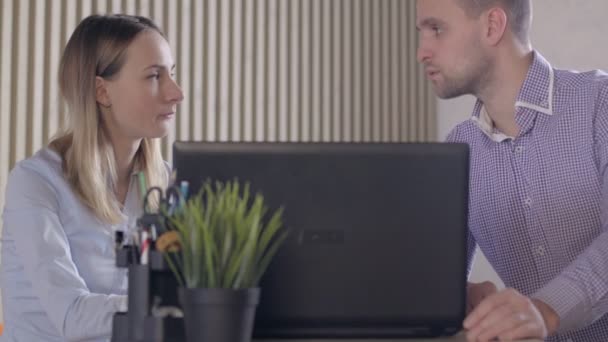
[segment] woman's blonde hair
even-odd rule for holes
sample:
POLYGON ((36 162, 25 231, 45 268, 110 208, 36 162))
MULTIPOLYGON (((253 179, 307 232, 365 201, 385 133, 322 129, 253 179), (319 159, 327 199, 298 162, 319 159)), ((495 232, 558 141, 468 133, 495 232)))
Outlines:
MULTIPOLYGON (((125 15, 92 15, 81 21, 70 38, 61 58, 59 70, 59 84, 61 94, 67 105, 69 126, 51 142, 50 146, 62 156, 62 166, 64 174, 73 189, 85 205, 90 208, 99 219, 112 225, 122 221, 121 210, 115 195, 118 176, 113 148, 102 119, 100 106, 96 98, 96 76, 111 80, 120 71, 125 62, 127 48, 137 35, 146 30, 153 30, 164 36, 160 29, 150 20, 144 17, 125 15)), ((144 172, 149 186, 167 186, 167 172, 162 158, 159 139, 144 138, 136 153, 132 169, 144 172)))

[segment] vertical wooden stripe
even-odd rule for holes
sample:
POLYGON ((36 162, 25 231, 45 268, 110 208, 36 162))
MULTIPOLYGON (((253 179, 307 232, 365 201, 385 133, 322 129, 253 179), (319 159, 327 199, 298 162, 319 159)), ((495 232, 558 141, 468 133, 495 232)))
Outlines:
POLYGON ((290 124, 289 117, 291 83, 290 82, 290 69, 289 64, 290 50, 289 39, 290 31, 288 27, 290 20, 290 11, 289 2, 277 0, 276 21, 278 37, 277 42, 277 58, 279 61, 279 72, 277 75, 277 95, 276 104, 278 112, 277 137, 279 141, 288 141, 289 137, 290 124))
POLYGON ((240 36, 240 14, 241 12, 240 7, 236 0, 232 0, 230 3, 229 22, 230 31, 229 50, 229 72, 228 79, 229 85, 228 89, 229 93, 228 106, 229 123, 228 127, 229 133, 228 139, 231 141, 238 141, 238 135, 240 119, 240 116, 238 112, 238 103, 240 95, 239 91, 240 89, 238 76, 241 71, 238 57, 240 54, 240 45, 238 42, 242 39, 240 36))
POLYGON ((11 139, 12 148, 10 154, 10 163, 12 164, 26 156, 26 150, 27 134, 26 130, 27 108, 27 64, 28 58, 29 12, 28 10, 29 4, 28 0, 18 1, 13 8, 14 18, 13 32, 16 32, 18 38, 13 40, 13 64, 11 80, 12 89, 21 90, 12 92, 11 112, 21 114, 11 116, 11 132, 13 133, 11 139))
POLYGON ((281 0, 274 0, 270 8, 272 20, 270 26, 270 33, 273 38, 272 53, 274 60, 274 71, 272 74, 272 82, 274 86, 271 99, 272 101, 272 117, 270 117, 269 126, 271 130, 271 135, 272 141, 281 141, 281 131, 283 131, 284 119, 282 115, 281 99, 285 97, 281 94, 284 89, 281 89, 281 86, 285 87, 282 79, 285 74, 282 55, 282 41, 281 41, 284 31, 281 27, 281 0))
POLYGON ((203 55, 202 62, 202 74, 201 76, 203 80, 202 85, 202 95, 201 93, 202 102, 201 127, 202 125, 201 132, 202 140, 208 140, 208 135, 207 131, 209 114, 209 79, 210 75, 209 68, 209 35, 211 24, 209 19, 210 15, 209 10, 209 0, 203 0, 203 12, 202 19, 203 23, 202 32, 202 51, 203 55))
POLYGON ((383 72, 384 72, 383 58, 384 40, 382 29, 382 7, 386 0, 378 2, 377 7, 370 1, 371 30, 370 30, 372 46, 370 66, 373 91, 372 94, 372 103, 369 114, 372 118, 373 127, 372 132, 372 141, 379 142, 382 140, 382 130, 384 110, 384 104, 382 100, 382 96, 384 89, 382 81, 384 78, 383 72))
POLYGON ((230 116, 229 133, 229 141, 241 141, 239 135, 241 119, 241 115, 239 112, 240 106, 238 104, 242 102, 240 88, 241 83, 239 75, 241 75, 241 45, 239 42, 243 40, 241 36, 242 28, 241 30, 242 22, 241 14, 242 12, 240 0, 231 0, 230 22, 229 26, 231 31, 230 38, 230 54, 229 58, 230 62, 229 76, 228 81, 230 82, 229 87, 229 92, 228 112, 230 116))
POLYGON ((26 129, 28 133, 28 156, 43 147, 44 120, 45 112, 43 105, 45 96, 44 91, 44 76, 47 72, 44 68, 45 50, 44 52, 45 40, 45 23, 48 19, 45 15, 45 8, 48 3, 44 0, 36 0, 30 12, 30 23, 32 30, 30 37, 30 52, 29 77, 30 99, 29 116, 31 120, 28 124, 29 129, 26 129))
POLYGON ((294 56, 297 60, 297 70, 294 83, 296 84, 297 91, 295 101, 297 102, 296 107, 296 114, 297 118, 294 123, 296 133, 294 136, 294 141, 302 141, 302 131, 304 126, 303 103, 303 99, 304 83, 303 85, 304 74, 303 70, 304 66, 304 59, 306 55, 304 48, 303 50, 304 34, 304 22, 303 15, 304 11, 303 0, 296 0, 297 2, 296 17, 298 18, 294 22, 294 29, 297 33, 297 42, 296 49, 294 52, 294 56))
POLYGON ((380 22, 382 35, 380 39, 383 45, 381 52, 382 52, 382 81, 382 90, 381 95, 382 111, 381 134, 381 140, 384 142, 391 142, 392 104, 392 72, 395 68, 392 63, 392 50, 391 11, 390 13, 392 0, 382 1, 380 22))
POLYGON ((313 141, 322 141, 322 131, 321 131, 323 112, 323 96, 324 86, 323 82, 324 74, 323 53, 325 49, 323 45, 324 36, 323 32, 324 28, 324 24, 322 19, 323 9, 323 4, 324 0, 315 0, 311 20, 313 28, 313 51, 315 51, 313 61, 313 77, 312 88, 313 110, 313 122, 312 137, 313 141))
POLYGON ((227 141, 231 115, 228 111, 229 93, 228 85, 230 62, 228 58, 230 49, 230 35, 229 19, 230 5, 231 1, 223 0, 217 1, 217 35, 216 56, 218 63, 218 71, 216 81, 216 86, 218 90, 216 101, 216 140, 221 141, 227 141))
MULTIPOLYGON (((123 13, 130 14, 128 15, 133 15, 137 14, 136 11, 136 0, 123 0, 123 13)), ((81 2, 87 4, 90 2, 88 1, 83 1, 81 2)), ((90 10, 86 12, 90 14, 90 10)))
POLYGON ((244 25, 244 35, 246 42, 243 43, 244 49, 243 64, 244 72, 243 91, 244 95, 243 112, 244 117, 243 138, 244 141, 252 141, 254 138, 254 84, 254 75, 255 65, 254 61, 255 57, 253 52, 254 46, 254 15, 255 11, 253 10, 254 6, 253 0, 245 0, 243 3, 244 10, 243 14, 245 18, 244 25))
MULTIPOLYGON (((407 141, 408 137, 408 133, 407 129, 408 119, 406 113, 408 113, 409 91, 409 84, 411 80, 407 77, 409 60, 411 58, 415 58, 416 53, 409 53, 409 35, 407 23, 399 21, 398 28, 399 40, 398 51, 399 49, 398 56, 402 62, 399 65, 399 113, 399 141, 407 141)), ((408 4, 398 0, 398 14, 400 18, 403 18, 407 13, 408 4)))
POLYGON ((391 64, 391 69, 389 72, 391 79, 391 90, 392 92, 390 96, 391 102, 391 142, 398 142, 400 139, 400 116, 402 115, 400 111, 401 97, 401 89, 400 85, 401 79, 400 75, 402 62, 402 58, 399 47, 399 39, 401 38, 399 31, 401 20, 399 16, 399 6, 400 0, 391 0, 391 6, 389 11, 391 18, 390 28, 391 64))
POLYGON ((257 46, 255 47, 257 59, 257 69, 255 82, 256 94, 256 104, 254 120, 256 129, 255 141, 265 141, 265 135, 267 108, 267 100, 266 96, 268 88, 267 79, 267 25, 266 6, 267 0, 258 0, 258 8, 256 9, 257 17, 257 46))
POLYGON ((353 57, 351 53, 352 39, 353 34, 350 26, 353 19, 351 15, 352 0, 340 0, 340 6, 339 13, 342 13, 343 17, 342 23, 339 34, 341 46, 341 57, 339 62, 341 69, 341 84, 342 94, 340 98, 341 103, 340 110, 341 121, 340 130, 340 141, 344 141, 348 142, 352 141, 352 130, 349 128, 353 125, 352 92, 353 86, 351 68, 353 57))
POLYGON ((120 0, 107 0, 109 1, 108 8, 109 12, 112 13, 118 13, 122 12, 122 1, 120 0))
POLYGON ((180 115, 189 115, 191 118, 190 133, 190 137, 195 140, 201 140, 203 137, 203 119, 204 115, 203 96, 203 82, 204 78, 203 69, 203 55, 204 43, 203 29, 204 25, 203 20, 203 5, 202 1, 192 1, 194 19, 191 22, 191 33, 192 59, 189 63, 191 67, 189 71, 192 75, 192 88, 190 93, 185 93, 185 96, 189 97, 191 102, 191 113, 185 113, 180 109, 180 115))
POLYGON ((45 98, 43 110, 43 119, 45 128, 43 139, 44 145, 57 133, 60 128, 61 117, 60 96, 58 89, 58 68, 63 46, 61 44, 62 36, 60 24, 61 20, 62 3, 58 2, 53 6, 46 6, 47 17, 45 33, 45 50, 48 54, 45 59, 45 63, 44 67, 45 73, 45 98))
POLYGON ((303 61, 301 70, 302 84, 303 89, 300 100, 302 105, 301 114, 301 120, 300 135, 301 141, 310 141, 313 135, 312 130, 313 113, 315 110, 312 100, 314 96, 313 91, 314 87, 312 73, 314 61, 313 60, 314 52, 313 43, 313 25, 312 20, 313 4, 313 0, 302 0, 302 39, 303 46, 301 50, 301 54, 303 61))
MULTIPOLYGON (((408 120, 406 128, 408 132, 408 140, 413 141, 418 141, 417 126, 417 114, 418 108, 417 101, 419 94, 418 86, 415 87, 408 83, 408 105, 406 113, 408 120)), ((408 66, 407 79, 411 81, 415 84, 418 80, 417 69, 417 64, 414 58, 408 58, 408 66)), ((406 30, 408 40, 407 52, 415 51, 416 45, 416 31, 412 30, 406 30)), ((415 12, 415 4, 408 0, 407 5, 407 9, 406 16, 409 17, 414 10, 415 12)))
POLYGON ((149 4, 150 0, 136 0, 135 7, 135 14, 140 15, 148 17, 150 16, 149 9, 149 4))
POLYGON ((104 0, 97 0, 93 2, 93 13, 100 14, 104 14, 108 12, 107 7, 107 2, 104 0))
POLYGON ((252 0, 252 6, 251 10, 252 14, 252 39, 251 50, 250 52, 252 57, 251 70, 252 73, 251 78, 251 128, 251 141, 255 141, 258 140, 258 98, 259 89, 258 89, 259 61, 258 52, 260 48, 259 27, 259 3, 264 0, 252 0))
POLYGON ((324 82, 323 89, 322 104, 323 102, 322 123, 323 141, 332 141, 332 137, 334 128, 334 116, 339 116, 339 114, 334 112, 334 100, 333 96, 335 92, 333 88, 334 86, 335 75, 333 62, 334 48, 332 44, 333 40, 334 26, 333 22, 338 20, 332 17, 332 3, 335 1, 322 1, 322 14, 321 19, 323 22, 323 59, 322 64, 324 65, 323 82, 324 82))
MULTIPOLYGON (((178 3, 183 0, 178 1, 170 1, 164 3, 163 22, 163 29, 167 37, 170 46, 173 53, 178 52, 181 45, 181 39, 177 39, 180 37, 179 26, 178 13, 178 3)), ((174 129, 170 130, 167 136, 163 141, 163 148, 166 158, 171 162, 172 156, 172 143, 176 137, 176 124, 175 122, 174 129)), ((178 82, 181 81, 179 72, 177 75, 178 82)))
POLYGON ((294 0, 287 3, 288 12, 287 19, 287 36, 286 38, 289 43, 286 48, 288 51, 288 63, 289 67, 288 76, 288 108, 289 114, 288 119, 288 141, 298 141, 299 130, 300 106, 299 92, 301 88, 300 86, 301 58, 299 49, 301 46, 301 31, 300 23, 301 13, 300 8, 301 0, 294 0))
POLYGON ((362 24, 361 22, 362 39, 363 39, 361 52, 362 56, 362 81, 361 105, 362 129, 363 133, 361 137, 362 141, 371 141, 372 117, 370 114, 372 112, 373 94, 372 78, 373 74, 371 66, 371 59, 372 53, 371 40, 370 10, 371 0, 361 0, 361 8, 362 24))
POLYGON ((236 74, 235 77, 236 82, 235 87, 239 89, 238 96, 235 97, 235 101, 239 103, 236 106, 238 113, 238 118, 237 122, 238 132, 236 133, 239 141, 245 141, 245 131, 246 127, 245 120, 245 107, 246 101, 245 86, 247 81, 246 74, 246 46, 245 42, 247 41, 247 7, 246 0, 238 0, 238 8, 240 8, 240 13, 239 20, 236 21, 240 26, 239 39, 234 42, 238 47, 238 53, 236 54, 239 60, 234 62, 239 64, 239 70, 236 74))
POLYGON ((84 7, 81 1, 77 1, 73 3, 74 5, 74 10, 75 16, 74 18, 76 22, 79 22, 81 17, 82 17, 83 7, 84 7))
POLYGON ((192 43, 192 37, 194 33, 191 26, 191 16, 193 4, 190 1, 178 0, 178 12, 181 19, 178 22, 177 42, 178 48, 173 54, 176 65, 176 69, 175 73, 179 80, 179 84, 185 94, 184 99, 180 107, 180 113, 176 117, 176 138, 182 140, 188 140, 191 138, 190 131, 192 124, 192 107, 193 103, 192 88, 192 80, 194 65, 192 64, 194 51, 192 43))
POLYGON ((351 68, 351 74, 353 78, 352 100, 353 116, 352 134, 354 142, 360 142, 363 138, 363 103, 364 97, 362 96, 364 91, 363 86, 363 49, 362 49, 364 37, 363 17, 361 14, 363 0, 355 0, 352 4, 352 13, 351 32, 353 33, 351 37, 351 56, 353 56, 353 62, 351 68))
POLYGON ((330 7, 331 1, 326 1, 320 0, 320 12, 319 16, 320 26, 320 65, 320 118, 319 122, 320 126, 320 141, 330 141, 332 128, 332 107, 331 109, 332 101, 330 96, 333 78, 333 72, 331 54, 333 48, 329 45, 332 34, 332 25, 329 17, 330 13, 330 7))
POLYGON ((29 0, 31 1, 28 7, 27 6, 28 13, 26 13, 24 19, 29 30, 26 34, 22 36, 27 44, 27 50, 30 52, 25 55, 23 60, 24 66, 28 72, 20 74, 20 77, 25 79, 26 85, 26 91, 23 96, 25 99, 25 105, 24 109, 26 114, 25 123, 23 130, 25 141, 25 155, 23 156, 31 155, 34 145, 34 138, 37 129, 34 125, 35 120, 34 115, 34 109, 35 103, 41 98, 31 97, 28 98, 28 94, 31 94, 36 91, 34 86, 35 82, 34 78, 36 77, 35 64, 34 60, 36 57, 34 52, 37 44, 36 39, 36 28, 40 26, 29 22, 36 20, 36 0, 29 0))
MULTIPOLYGON (((4 1, 0 3, 0 207, 4 208, 4 190, 6 186, 9 168, 12 167, 9 158, 12 147, 11 141, 13 137, 10 127, 11 116, 14 115, 10 110, 11 106, 11 94, 13 91, 11 87, 11 72, 12 58, 11 49, 13 18, 13 1, 4 1)), ((0 219, 0 228, 2 223, 0 219)))
POLYGON ((332 37, 330 45, 333 49, 332 64, 331 68, 333 71, 334 81, 332 85, 332 89, 329 95, 333 103, 331 116, 333 116, 332 127, 332 141, 344 141, 344 111, 345 85, 343 81, 343 70, 342 63, 345 56, 344 51, 345 43, 343 38, 344 34, 344 28, 343 23, 344 19, 343 10, 343 1, 330 1, 331 9, 330 19, 333 19, 334 23, 332 37))
POLYGON ((206 135, 205 140, 213 141, 217 139, 217 132, 219 129, 219 124, 216 123, 217 101, 217 96, 218 90, 216 80, 218 76, 220 63, 217 59, 217 42, 219 33, 217 27, 219 19, 217 15, 217 4, 218 0, 207 0, 207 14, 205 19, 208 23, 207 28, 207 42, 206 46, 207 62, 206 66, 207 70, 206 80, 207 86, 206 90, 207 100, 207 112, 205 125, 206 135))
POLYGON ((266 75, 265 86, 266 84, 265 109, 265 116, 264 125, 266 134, 264 140, 271 142, 276 141, 276 129, 277 117, 276 113, 277 109, 275 106, 276 102, 275 98, 277 90, 276 76, 279 71, 277 64, 276 52, 277 32, 275 25, 276 21, 275 17, 276 13, 276 0, 267 0, 265 8, 265 14, 266 20, 265 24, 266 54, 266 61, 265 65, 266 75))

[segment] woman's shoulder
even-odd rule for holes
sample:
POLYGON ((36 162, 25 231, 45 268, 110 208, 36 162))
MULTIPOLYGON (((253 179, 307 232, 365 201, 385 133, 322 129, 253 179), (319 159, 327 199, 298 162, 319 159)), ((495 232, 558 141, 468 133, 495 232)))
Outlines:
POLYGON ((43 197, 48 196, 56 197, 59 187, 63 186, 65 183, 62 171, 62 163, 61 158, 58 153, 47 147, 40 150, 31 156, 18 162, 9 174, 7 181, 6 195, 7 203, 10 203, 9 199, 14 198, 30 197, 34 195, 43 197))
POLYGON ((55 151, 48 147, 45 147, 29 157, 18 162, 11 171, 9 177, 9 182, 12 179, 19 179, 40 178, 50 180, 57 177, 62 177, 62 160, 59 154, 55 151))

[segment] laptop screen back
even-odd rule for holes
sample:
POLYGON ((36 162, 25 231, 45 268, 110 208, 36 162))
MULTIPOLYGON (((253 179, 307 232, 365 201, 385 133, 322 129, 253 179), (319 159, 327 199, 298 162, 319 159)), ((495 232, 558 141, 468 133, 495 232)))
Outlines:
POLYGON ((199 143, 177 142, 174 146, 174 166, 178 171, 178 180, 189 180, 193 194, 205 179, 249 181, 253 190, 262 192, 271 210, 284 206, 284 223, 290 230, 289 236, 271 264, 261 282, 262 293, 257 312, 254 336, 261 338, 404 337, 449 334, 459 331, 465 313, 467 204, 468 198, 468 146, 461 144, 429 143, 354 144, 334 143, 199 143))

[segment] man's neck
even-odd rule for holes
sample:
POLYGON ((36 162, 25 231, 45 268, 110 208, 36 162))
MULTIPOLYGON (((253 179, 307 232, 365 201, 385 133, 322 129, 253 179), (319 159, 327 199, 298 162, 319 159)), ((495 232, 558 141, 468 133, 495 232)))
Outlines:
POLYGON ((519 133, 519 127, 515 119, 515 104, 519 93, 522 87, 531 64, 533 60, 533 54, 531 49, 529 50, 522 50, 510 55, 506 55, 503 59, 497 61, 491 83, 486 86, 481 92, 478 97, 483 103, 488 114, 492 120, 495 127, 501 132, 509 136, 516 137, 519 133))

